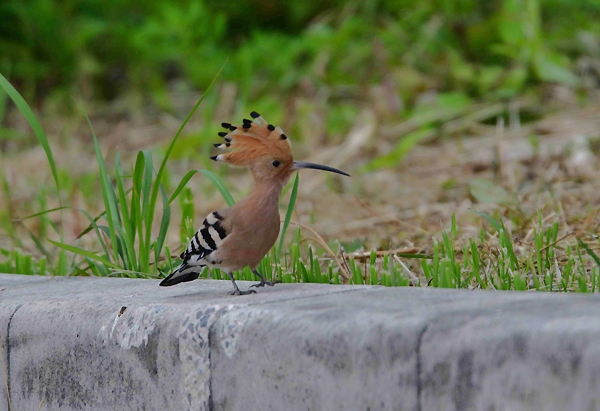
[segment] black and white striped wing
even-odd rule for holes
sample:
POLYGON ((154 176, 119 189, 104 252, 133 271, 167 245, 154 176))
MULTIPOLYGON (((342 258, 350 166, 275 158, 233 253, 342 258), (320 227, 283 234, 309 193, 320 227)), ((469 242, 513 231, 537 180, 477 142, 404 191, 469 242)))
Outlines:
POLYGON ((181 265, 170 275, 159 284, 162 286, 170 286, 183 282, 195 280, 209 263, 214 263, 207 258, 213 251, 217 250, 228 234, 222 224, 223 218, 219 213, 215 211, 207 216, 203 223, 203 225, 195 234, 190 241, 186 249, 180 256, 183 261, 181 265))
POLYGON ((227 233, 221 224, 223 217, 217 212, 213 212, 204 220, 202 228, 199 229, 192 238, 186 249, 179 257, 189 264, 202 260, 211 253, 216 250, 226 237, 227 233))

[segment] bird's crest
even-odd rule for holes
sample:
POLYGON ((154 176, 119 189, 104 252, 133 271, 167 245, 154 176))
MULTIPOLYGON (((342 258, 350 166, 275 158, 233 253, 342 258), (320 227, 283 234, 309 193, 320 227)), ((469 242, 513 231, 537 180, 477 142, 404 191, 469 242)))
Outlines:
POLYGON ((226 153, 211 157, 212 160, 217 161, 224 162, 234 166, 251 166, 253 162, 259 159, 273 157, 283 158, 291 161, 293 158, 290 141, 280 128, 267 123, 257 112, 253 111, 250 115, 252 120, 244 119, 242 125, 237 125, 226 123, 220 124, 228 131, 217 133, 225 139, 225 143, 215 144, 215 147, 222 149, 230 149, 233 151, 226 153))

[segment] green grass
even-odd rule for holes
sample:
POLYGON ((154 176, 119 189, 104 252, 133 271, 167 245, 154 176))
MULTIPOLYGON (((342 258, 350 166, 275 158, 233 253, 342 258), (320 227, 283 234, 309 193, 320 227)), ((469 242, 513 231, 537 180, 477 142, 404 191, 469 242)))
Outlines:
POLYGON ((47 261, 45 257, 38 259, 34 259, 32 255, 24 252, 18 249, 10 250, 0 249, 0 255, 4 257, 0 263, 0 272, 10 274, 12 273, 30 275, 47 275, 46 267, 47 261))

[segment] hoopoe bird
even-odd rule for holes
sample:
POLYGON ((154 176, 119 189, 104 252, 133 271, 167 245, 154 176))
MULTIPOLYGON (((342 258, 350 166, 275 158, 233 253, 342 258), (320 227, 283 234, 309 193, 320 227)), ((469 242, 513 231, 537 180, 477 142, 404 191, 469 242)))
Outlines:
POLYGON ((224 123, 220 124, 228 131, 218 133, 226 142, 214 145, 220 149, 232 149, 232 152, 211 157, 214 161, 226 163, 230 165, 250 168, 255 181, 249 194, 230 208, 214 211, 207 216, 202 227, 197 231, 180 257, 184 261, 159 285, 168 286, 197 279, 206 267, 221 269, 227 273, 234 287, 233 295, 243 295, 257 292, 255 290, 241 291, 236 283, 232 273, 248 266, 261 281, 252 287, 272 286, 279 281, 269 282, 255 269, 274 244, 279 234, 280 220, 278 201, 284 186, 295 169, 316 169, 328 171, 348 176, 345 172, 327 166, 305 162, 294 161, 290 141, 280 128, 267 123, 257 112, 251 112, 252 120, 244 119, 241 126, 224 123))

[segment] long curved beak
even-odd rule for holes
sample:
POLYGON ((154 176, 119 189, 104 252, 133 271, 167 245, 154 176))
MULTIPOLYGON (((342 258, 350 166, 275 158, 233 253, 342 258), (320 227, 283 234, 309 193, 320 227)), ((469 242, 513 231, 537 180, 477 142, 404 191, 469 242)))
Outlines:
POLYGON ((316 164, 308 162, 306 162, 294 161, 294 163, 291 169, 293 170, 302 169, 315 169, 327 171, 331 172, 336 173, 350 177, 350 175, 340 170, 330 167, 323 165, 316 164))

